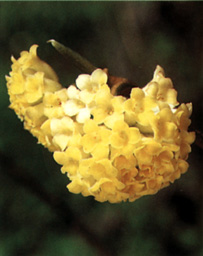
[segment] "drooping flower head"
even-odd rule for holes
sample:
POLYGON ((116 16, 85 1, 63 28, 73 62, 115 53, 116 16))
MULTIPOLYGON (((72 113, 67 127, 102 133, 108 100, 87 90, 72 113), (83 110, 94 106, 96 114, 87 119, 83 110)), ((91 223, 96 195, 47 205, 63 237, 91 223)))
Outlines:
POLYGON ((103 70, 97 69, 90 75, 85 74, 78 77, 75 85, 71 85, 66 89, 61 86, 55 73, 51 67, 38 58, 36 52, 37 46, 33 45, 29 52, 23 52, 18 60, 12 59, 13 63, 10 75, 7 79, 7 85, 11 103, 10 106, 23 121, 25 126, 45 147, 54 152, 54 159, 62 166, 61 171, 69 177, 70 182, 67 187, 72 193, 81 193, 85 196, 93 196, 100 202, 108 201, 114 203, 128 200, 133 201, 144 195, 154 194, 180 177, 188 168, 187 158, 191 149, 190 145, 194 140, 195 134, 188 131, 192 109, 192 104, 178 104, 177 99, 177 93, 173 86, 172 82, 169 78, 165 78, 163 69, 157 65, 152 81, 143 88, 133 88, 128 99, 122 96, 113 96, 107 83, 108 76, 103 70))

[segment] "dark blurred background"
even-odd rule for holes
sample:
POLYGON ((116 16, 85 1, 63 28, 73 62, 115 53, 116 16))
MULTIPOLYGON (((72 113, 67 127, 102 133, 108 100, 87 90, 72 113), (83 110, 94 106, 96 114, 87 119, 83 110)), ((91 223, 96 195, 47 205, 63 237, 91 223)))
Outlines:
POLYGON ((169 256, 203 256, 202 210, 203 206, 202 143, 200 139, 192 146, 192 152, 189 157, 189 171, 173 184, 155 195, 143 197, 132 203, 113 204, 96 202, 93 198, 69 193, 66 187, 68 179, 60 173, 60 167, 53 161, 51 153, 36 143, 36 139, 26 131, 14 112, 8 109, 9 101, 6 88, 5 75, 9 73, 11 64, 10 56, 14 55, 17 59, 21 50, 28 50, 32 44, 39 44, 38 55, 54 68, 64 86, 71 84, 80 73, 74 66, 63 59, 46 41, 53 38, 75 50, 87 58, 97 67, 108 68, 112 75, 128 78, 141 87, 151 80, 156 64, 161 65, 165 70, 167 76, 171 77, 178 92, 178 102, 192 102, 194 109, 192 117, 192 129, 196 129, 199 134, 203 129, 203 83, 202 69, 203 65, 202 36, 203 27, 202 18, 202 2, 0 2, 0 170, 0 256, 51 256, 104 255, 169 256))

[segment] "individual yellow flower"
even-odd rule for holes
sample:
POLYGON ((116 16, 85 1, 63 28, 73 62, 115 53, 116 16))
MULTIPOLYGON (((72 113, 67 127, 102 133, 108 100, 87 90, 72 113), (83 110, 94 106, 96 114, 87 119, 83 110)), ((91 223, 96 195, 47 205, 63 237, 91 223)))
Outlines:
POLYGON ((191 120, 189 118, 191 114, 192 110, 192 106, 190 102, 189 104, 182 104, 178 107, 174 113, 177 119, 176 123, 180 130, 187 130, 190 124, 191 124, 191 120))
POLYGON ((62 151, 66 148, 73 135, 74 128, 74 124, 73 120, 69 117, 67 117, 65 116, 64 118, 58 119, 55 118, 51 119, 50 126, 51 133, 53 137, 53 143, 58 146, 59 146, 62 151))
POLYGON ((72 86, 70 87, 72 88, 68 88, 67 93, 71 98, 62 104, 63 109, 66 115, 67 115, 71 117, 75 117, 77 122, 79 123, 83 123, 87 120, 90 119, 91 107, 95 104, 93 103, 94 95, 94 94, 84 91, 74 90, 72 86))
POLYGON ((139 88, 133 88, 130 95, 130 99, 126 100, 124 104, 125 112, 125 121, 131 126, 139 126, 139 128, 144 127, 146 127, 141 130, 146 130, 150 132, 151 132, 150 121, 154 119, 154 117, 159 110, 158 104, 155 99, 149 96, 145 96, 145 94, 143 90, 139 88))
POLYGON ((137 166, 137 160, 133 154, 125 156, 121 155, 115 158, 115 159, 113 163, 116 168, 120 171, 124 169, 131 169, 137 166))
POLYGON ((80 111, 82 109, 86 106, 85 105, 82 101, 78 100, 77 100, 73 99, 75 100, 70 100, 66 101, 63 105, 63 107, 65 114, 71 117, 74 116, 76 116, 80 111))
MULTIPOLYGON (((87 120, 90 119, 91 114, 91 110, 95 107, 95 101, 96 93, 100 88, 101 87, 106 85, 107 77, 107 76, 102 70, 98 69, 93 72, 92 75, 80 75, 76 80, 76 84, 79 89, 78 89, 72 85, 67 90, 67 94, 69 98, 69 100, 65 102, 62 106, 66 115, 73 117, 75 117, 77 122, 82 123, 83 123, 87 120)), ((109 96, 110 94, 110 89, 109 91, 109 96)), ((98 91, 97 96, 99 93, 98 91)))
POLYGON ((44 110, 44 114, 48 119, 53 118, 62 118, 65 114, 65 113, 62 107, 62 103, 67 101, 68 99, 67 92, 66 94, 66 89, 61 89, 61 90, 54 92, 45 92, 43 99, 44 110))
POLYGON ((75 87, 77 86, 73 85, 71 85, 67 88, 66 92, 69 99, 79 99, 80 95, 79 97, 80 93, 80 90, 75 87))
POLYGON ((119 120, 122 121, 124 120, 124 113, 123 115, 124 109, 123 104, 125 100, 125 98, 121 96, 119 96, 113 97, 108 86, 102 86, 98 91, 95 97, 95 105, 92 109, 91 114, 92 114, 95 121, 99 124, 105 124, 108 128, 112 128, 115 122, 119 120))
POLYGON ((64 152, 56 151, 54 153, 54 158, 56 162, 63 166, 61 169, 62 173, 68 173, 68 175, 72 176, 77 175, 77 171, 79 167, 82 156, 81 151, 76 147, 68 147, 64 152))
POLYGON ((169 105, 173 107, 178 105, 177 98, 177 93, 173 86, 172 82, 170 78, 165 78, 164 73, 164 69, 159 66, 157 66, 155 71, 154 74, 152 81, 147 85, 143 89, 144 92, 149 95, 154 97, 155 98, 159 101, 167 102, 169 105), (157 86, 157 89, 154 88, 157 86), (152 85, 153 89, 151 87, 152 85))
POLYGON ((113 179, 113 180, 105 182, 104 183, 100 185, 101 191, 100 193, 96 193, 95 195, 95 199, 100 202, 103 202, 108 201, 111 203, 116 203, 124 201, 126 201, 129 196, 127 193, 121 191, 123 190, 124 184, 117 179, 113 179))
POLYGON ((101 86, 106 84, 108 79, 107 75, 104 71, 100 69, 96 69, 91 75, 87 75, 85 74, 79 75, 77 79, 76 80, 76 85, 79 89, 83 91, 83 90, 87 90, 91 92, 96 92, 101 86))
POLYGON ((134 149, 134 155, 135 155, 139 165, 139 167, 142 167, 142 165, 147 165, 152 163, 153 161, 153 157, 155 156, 162 151, 162 145, 154 140, 155 139, 149 138, 145 138, 147 139, 143 139, 143 141, 141 145, 134 149))
POLYGON ((168 141, 168 142, 173 141, 176 139, 177 139, 178 135, 179 135, 178 128, 175 122, 173 113, 172 113, 170 108, 162 108, 153 120, 150 120, 151 127, 154 134, 154 138, 157 140, 168 141))
POLYGON ((141 137, 141 135, 138 128, 134 127, 129 127, 128 124, 123 121, 116 121, 114 125, 112 130, 112 134, 110 138, 110 142, 112 147, 117 149, 123 153, 125 155, 126 153, 126 155, 132 152, 135 147, 136 144, 140 141, 141 137))
POLYGON ((43 108, 43 104, 41 103, 39 104, 34 106, 30 106, 26 108, 25 112, 25 116, 24 121, 25 119, 24 127, 28 129, 35 129, 36 127, 40 127, 42 123, 46 120, 46 117, 44 115, 43 108))
POLYGON ((107 129, 103 126, 98 126, 94 120, 88 120, 84 125, 84 129, 83 127, 84 134, 81 140, 84 152, 89 153, 96 159, 108 158, 109 152, 109 148, 111 131, 107 129))
POLYGON ((139 88, 134 88, 131 90, 130 99, 127 99, 124 103, 125 116, 125 120, 129 125, 134 126, 137 122, 137 117, 138 113, 142 112, 143 111, 142 104, 143 100, 145 96, 144 92, 139 88))

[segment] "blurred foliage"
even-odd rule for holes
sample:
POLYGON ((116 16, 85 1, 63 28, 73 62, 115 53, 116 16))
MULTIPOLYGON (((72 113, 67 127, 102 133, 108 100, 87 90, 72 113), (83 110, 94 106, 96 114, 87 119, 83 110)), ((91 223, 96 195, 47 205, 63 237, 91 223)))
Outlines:
POLYGON ((193 102, 194 110, 192 117, 193 126, 199 130, 203 130, 202 71, 203 58, 202 51, 202 2, 192 2, 30 2, 0 2, 0 112, 1 116, 0 129, 0 255, 5 256, 86 255, 132 255, 141 256, 145 255, 166 256, 199 256, 203 254, 202 242, 202 209, 203 205, 202 180, 202 151, 194 144, 189 158, 190 170, 171 186, 161 191, 156 195, 142 198, 132 203, 111 204, 95 202, 91 197, 86 198, 70 193, 65 189, 68 179, 60 173, 60 167, 53 161, 51 153, 36 143, 36 139, 23 129, 23 125, 12 111, 8 109, 9 102, 6 87, 5 76, 10 70, 10 56, 14 55, 17 59, 21 50, 28 50, 31 44, 39 44, 38 54, 56 70, 62 84, 66 86, 72 83, 80 72, 58 54, 46 41, 53 38, 77 51, 91 61, 95 66, 108 68, 111 74, 127 78, 135 82, 139 86, 144 86, 151 78, 156 65, 158 64, 164 67, 167 76, 171 77, 179 93, 178 98, 180 102, 193 102))

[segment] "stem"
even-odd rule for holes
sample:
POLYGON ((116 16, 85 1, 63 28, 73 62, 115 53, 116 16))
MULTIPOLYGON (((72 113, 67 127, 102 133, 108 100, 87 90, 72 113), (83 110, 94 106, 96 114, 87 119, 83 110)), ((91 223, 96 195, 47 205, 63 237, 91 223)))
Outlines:
POLYGON ((53 39, 49 40, 47 42, 52 44, 53 47, 64 57, 72 62, 79 70, 88 74, 90 74, 98 67, 96 67, 92 64, 86 59, 79 54, 68 47, 67 47, 53 39))

